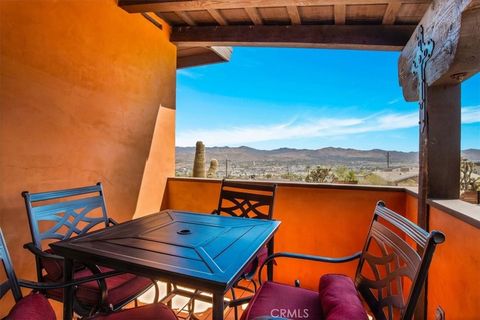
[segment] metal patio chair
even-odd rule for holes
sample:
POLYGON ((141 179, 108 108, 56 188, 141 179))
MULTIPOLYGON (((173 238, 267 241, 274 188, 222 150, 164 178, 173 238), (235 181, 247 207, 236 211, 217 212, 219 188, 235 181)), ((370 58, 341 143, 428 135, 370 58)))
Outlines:
MULTIPOLYGON (((274 203, 277 184, 264 183, 256 184, 246 182, 237 182, 229 181, 224 179, 222 182, 220 195, 217 209, 215 209, 211 214, 226 215, 236 217, 258 219, 266 219, 271 220, 273 216, 274 203)), ((256 289, 256 285, 253 279, 257 271, 257 267, 263 263, 267 256, 273 254, 274 250, 274 241, 273 238, 267 245, 257 256, 257 257, 244 271, 243 279, 252 281, 256 289)), ((268 279, 273 279, 273 261, 267 265, 267 275, 268 279)))
MULTIPOLYGON (((106 228, 116 224, 114 220, 108 217, 101 182, 95 185, 79 188, 37 193, 23 192, 32 238, 32 242, 23 246, 35 255, 38 282, 59 282, 63 277, 63 258, 51 250, 44 247, 49 241, 62 240, 86 233, 94 227, 102 226, 106 228)), ((110 310, 116 311, 132 301, 149 289, 154 285, 156 292, 155 299, 158 300, 159 291, 157 285, 153 280, 130 274, 123 274, 109 278, 101 285, 94 282, 84 283, 76 287, 74 309, 77 314, 84 316, 90 314, 98 309, 105 311, 110 310)), ((112 269, 92 264, 86 265, 75 263, 75 278, 112 271, 112 269)), ((63 290, 57 288, 43 291, 46 296, 58 301, 63 301, 63 290)))
POLYGON ((271 255, 260 268, 259 274, 261 286, 243 314, 241 320, 251 320, 266 316, 278 316, 293 319, 369 319, 361 299, 365 302, 374 318, 378 320, 393 319, 412 319, 417 302, 426 278, 436 245, 445 242, 445 236, 439 231, 427 232, 404 217, 387 208, 383 202, 378 201, 363 250, 350 256, 341 258, 333 258, 284 252, 271 255), (344 275, 330 274, 321 276, 318 292, 301 288, 297 286, 290 286, 269 281, 261 283, 261 270, 268 261, 281 258, 289 258, 331 263, 340 263, 359 260, 354 280, 344 275), (308 310, 307 314, 299 314, 303 311, 308 310))
MULTIPOLYGON (((229 181, 224 179, 222 182, 220 195, 217 209, 213 210, 212 214, 232 216, 242 218, 263 219, 267 219, 271 220, 273 216, 274 201, 277 184, 261 183, 237 182, 229 181)), ((234 289, 238 288, 252 293, 256 293, 257 285, 254 278, 260 265, 264 262, 269 254, 273 254, 274 250, 274 240, 272 238, 267 245, 263 247, 255 259, 245 267, 241 276, 236 285, 231 289, 232 299, 228 301, 228 306, 234 308, 235 319, 238 319, 238 306, 246 304, 254 295, 237 299, 234 289), (242 280, 250 281, 253 285, 253 290, 247 287, 237 284, 242 280)), ((168 303, 176 295, 184 296, 190 298, 188 305, 188 318, 196 319, 195 314, 195 300, 200 300, 208 303, 209 298, 204 296, 204 293, 199 290, 190 291, 180 288, 175 284, 167 284, 171 287, 168 289, 169 293, 162 301, 168 303)), ((268 279, 272 279, 273 275, 273 261, 270 261, 267 272, 268 279)))
MULTIPOLYGON (((274 203, 277 184, 264 183, 234 182, 223 179, 222 182, 220 195, 217 209, 213 210, 212 214, 223 215, 227 215, 235 217, 257 219, 266 219, 271 220, 273 216, 274 203)), ((254 296, 243 297, 240 299, 236 299, 235 288, 241 289, 253 293, 257 291, 257 285, 254 278, 257 273, 258 268, 266 259, 270 255, 274 253, 274 239, 272 238, 267 245, 261 249, 254 261, 248 264, 236 285, 231 289, 232 299, 228 303, 229 307, 234 308, 234 313, 235 319, 238 319, 238 307, 248 302, 254 296), (238 283, 242 280, 246 280, 253 284, 253 290, 238 283)), ((273 280, 273 260, 267 266, 267 278, 273 280)))
MULTIPOLYGON (((267 183, 234 182, 223 179, 222 182, 218 205, 217 209, 213 210, 212 214, 231 216, 240 218, 263 219, 271 220, 273 216, 274 203, 277 184, 267 183)), ((235 319, 238 319, 238 307, 248 302, 254 296, 243 297, 239 299, 236 298, 235 287, 253 293, 257 291, 257 285, 254 278, 257 273, 258 266, 262 265, 266 258, 274 252, 274 239, 272 238, 266 246, 262 248, 253 261, 247 265, 235 286, 231 289, 232 299, 228 301, 228 306, 234 308, 235 319), (249 281, 254 286, 253 290, 238 283, 242 280, 249 281)), ((267 265, 267 275, 268 279, 273 279, 273 260, 267 265)))
MULTIPOLYGON (((106 281, 105 277, 113 277, 118 276, 120 272, 113 271, 99 275, 92 275, 84 278, 78 279, 71 283, 39 283, 21 279, 17 279, 6 244, 3 234, 0 228, 0 259, 3 264, 7 278, 5 282, 0 283, 0 300, 10 289, 16 303, 6 316, 5 320, 56 320, 55 313, 47 298, 41 292, 46 290, 61 289, 68 285, 78 286, 86 283, 97 282, 99 286, 104 285, 106 281), (32 289, 34 290, 27 295, 23 297, 21 287, 32 289)), ((176 320, 177 318, 174 312, 165 305, 157 303, 147 305, 107 314, 97 314, 87 319, 92 320, 128 320, 132 319, 153 320, 159 319, 166 320, 176 320)))

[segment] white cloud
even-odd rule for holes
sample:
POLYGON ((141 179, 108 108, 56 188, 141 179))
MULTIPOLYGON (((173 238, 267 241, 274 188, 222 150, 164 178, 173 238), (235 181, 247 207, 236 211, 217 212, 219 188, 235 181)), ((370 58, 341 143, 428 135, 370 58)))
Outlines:
POLYGON ((382 116, 377 119, 379 130, 375 131, 391 130, 412 127, 418 124, 419 118, 419 112, 413 112, 406 114, 390 114, 382 116))
MULTIPOLYGON (((197 140, 202 140, 208 146, 220 146, 227 145, 231 146, 240 145, 247 145, 251 143, 269 141, 317 137, 347 137, 351 135, 372 132, 381 132, 414 127, 418 125, 418 112, 413 112, 409 113, 383 113, 361 118, 324 118, 296 120, 288 122, 261 126, 260 125, 210 129, 196 129, 179 132, 177 136, 177 146, 193 146, 197 140)), ((462 123, 473 123, 480 122, 480 106, 462 107, 462 123)))
POLYGON ((393 99, 387 102, 388 105, 391 105, 399 102, 402 101, 402 98, 397 98, 393 99))
POLYGON ((186 77, 193 79, 197 79, 203 76, 201 75, 203 74, 196 73, 198 72, 194 72, 184 69, 181 69, 177 70, 177 75, 183 76, 186 77))
POLYGON ((480 106, 474 106, 470 107, 466 107, 462 108, 462 116, 461 114, 462 119, 462 123, 473 123, 480 122, 480 106))

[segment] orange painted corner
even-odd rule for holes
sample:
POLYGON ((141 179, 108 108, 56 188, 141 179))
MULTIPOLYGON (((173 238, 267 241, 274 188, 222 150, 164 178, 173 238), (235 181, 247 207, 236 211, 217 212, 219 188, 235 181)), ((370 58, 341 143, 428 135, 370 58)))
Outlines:
MULTIPOLYGON (((0 226, 3 230, 19 277, 34 279, 33 256, 20 247, 30 240, 26 211, 20 193, 25 190, 36 192, 89 185, 101 181, 104 187, 109 214, 118 221, 130 220, 138 207, 160 206, 167 176, 173 175, 175 147, 174 138, 176 70, 176 48, 169 40, 168 25, 162 32, 140 15, 129 14, 117 6, 114 0, 84 1, 80 0, 64 1, 41 0, 33 1, 0 1, 0 105, 1 109, 0 124, 0 226), (163 141, 159 144, 152 146, 152 141, 163 141), (141 191, 144 196, 138 201, 141 191)), ((0 300, 0 318, 13 302, 10 298, 0 300)))

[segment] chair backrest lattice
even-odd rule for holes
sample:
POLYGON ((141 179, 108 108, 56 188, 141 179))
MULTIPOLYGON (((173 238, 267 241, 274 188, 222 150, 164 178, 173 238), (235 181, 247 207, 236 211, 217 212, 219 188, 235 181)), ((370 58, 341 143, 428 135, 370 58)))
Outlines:
POLYGON ((262 183, 256 184, 245 182, 235 182, 223 180, 222 183, 219 201, 217 210, 213 213, 239 217, 259 219, 272 219, 275 194, 276 190, 276 184, 272 184, 262 183))
POLYGON ((436 245, 443 242, 445 238, 441 232, 437 231, 427 232, 404 217, 387 208, 383 202, 379 202, 376 207, 374 215, 364 248, 357 269, 355 280, 358 291, 369 306, 375 318, 379 320, 388 319, 412 319, 415 306, 426 278, 428 270, 436 245))
POLYGON ((42 249, 42 241, 47 240, 64 240, 74 236, 81 235, 98 225, 103 223, 106 228, 108 225, 108 217, 101 183, 97 183, 96 185, 78 188, 46 192, 36 193, 22 192, 24 198, 29 220, 30 228, 33 242, 37 248, 42 249), (46 227, 41 223, 48 222, 46 227))
POLYGON ((1 227, 0 230, 0 259, 3 265, 7 279, 6 281, 0 284, 0 298, 4 296, 10 289, 16 302, 20 301, 22 298, 22 293, 20 289, 16 275, 12 265, 11 259, 9 254, 3 234, 1 227))

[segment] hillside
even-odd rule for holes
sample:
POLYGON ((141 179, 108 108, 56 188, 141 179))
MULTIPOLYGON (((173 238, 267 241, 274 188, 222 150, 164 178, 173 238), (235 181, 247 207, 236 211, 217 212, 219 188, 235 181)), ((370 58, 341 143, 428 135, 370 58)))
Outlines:
MULTIPOLYGON (((407 185, 416 185, 415 177, 418 171, 418 152, 411 152, 389 151, 376 149, 372 150, 361 150, 330 147, 316 150, 284 148, 272 150, 260 150, 243 146, 241 147, 218 147, 206 148, 206 167, 211 159, 218 159, 219 165, 217 173, 220 178, 226 176, 243 179, 269 179, 299 181, 303 181, 310 170, 318 165, 328 167, 335 171, 345 167, 354 172, 363 184, 388 184, 393 183, 400 178, 411 176, 411 181, 401 182, 407 185), (387 152, 391 162, 387 166, 387 152)), ((192 172, 195 147, 176 147, 176 176, 191 176, 192 172)), ((462 152, 462 156, 480 163, 480 149, 469 149, 462 152)))
POLYGON ((475 162, 479 162, 480 160, 480 149, 467 149, 462 151, 462 156, 470 160, 475 162))
MULTIPOLYGON (((374 149, 372 150, 360 150, 329 147, 315 150, 305 149, 282 148, 273 150, 261 150, 243 146, 241 147, 216 147, 206 148, 206 159, 209 160, 214 158, 220 161, 227 159, 234 162, 263 162, 299 164, 316 164, 333 165, 337 164, 357 166, 374 166, 386 163, 387 150, 374 149)), ((418 162, 418 156, 417 152, 388 151, 390 154, 390 161, 391 165, 416 165, 418 162)), ((176 147, 176 156, 177 166, 188 165, 193 162, 195 147, 176 147)), ((480 149, 467 149, 462 152, 463 156, 474 161, 480 161, 480 149)))
MULTIPOLYGON (((387 151, 377 149, 365 151, 352 149, 334 148, 330 147, 316 150, 302 149, 283 148, 272 150, 260 150, 243 146, 241 147, 218 147, 206 148, 206 159, 209 160, 214 158, 222 162, 226 159, 238 163, 255 161, 256 162, 282 163, 315 165, 316 164, 335 165, 333 164, 358 165, 376 165, 380 163, 386 163, 386 157, 387 151)), ((176 147, 176 155, 177 167, 185 165, 189 165, 193 162, 195 147, 176 147)), ((417 161, 417 153, 411 152, 404 152, 390 151, 390 158, 392 163, 405 164, 415 164, 417 161)))

